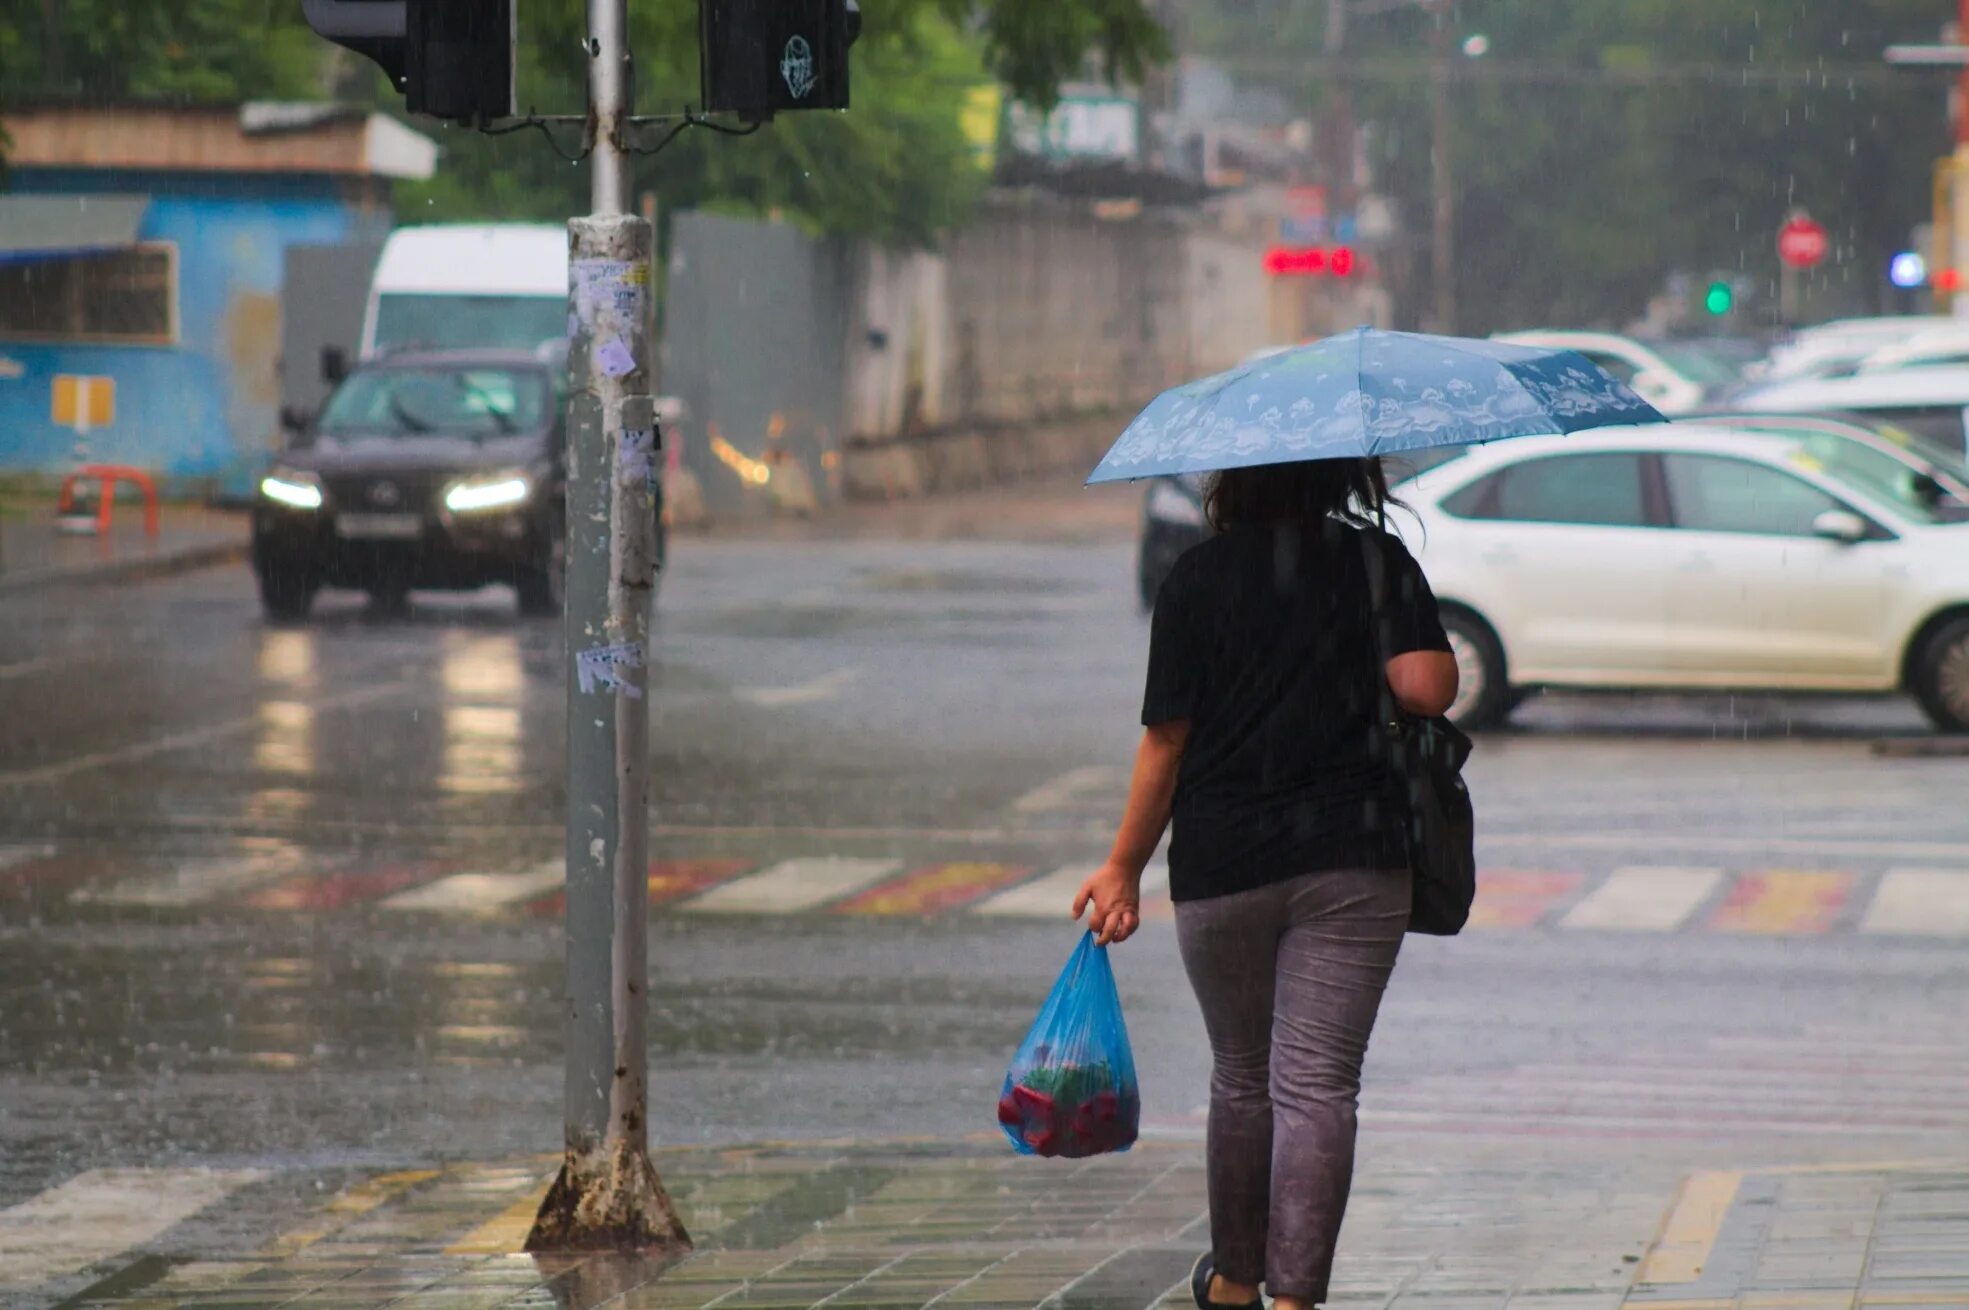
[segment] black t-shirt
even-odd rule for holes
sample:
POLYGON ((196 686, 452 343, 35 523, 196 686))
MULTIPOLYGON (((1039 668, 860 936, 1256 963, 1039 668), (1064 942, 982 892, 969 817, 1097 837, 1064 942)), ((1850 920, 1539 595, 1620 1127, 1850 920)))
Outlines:
POLYGON ((1142 721, 1147 725, 1188 718, 1191 725, 1175 792, 1169 860, 1172 897, 1180 902, 1227 894, 1317 871, 1344 868, 1403 868, 1407 863, 1393 803, 1399 796, 1374 731, 1385 680, 1371 625, 1371 595, 1363 544, 1382 555, 1389 656, 1420 650, 1449 650, 1434 597, 1421 570, 1397 537, 1330 521, 1317 527, 1254 525, 1217 535, 1180 556, 1158 596, 1154 612, 1142 721))

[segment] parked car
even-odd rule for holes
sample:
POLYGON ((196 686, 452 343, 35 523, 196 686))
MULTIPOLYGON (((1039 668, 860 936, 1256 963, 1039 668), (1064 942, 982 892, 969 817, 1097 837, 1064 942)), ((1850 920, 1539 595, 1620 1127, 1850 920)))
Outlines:
POLYGON ((1880 349, 1927 331, 1947 329, 1957 321, 1945 316, 1920 315, 1914 316, 1886 316, 1838 320, 1803 328, 1773 348, 1765 360, 1745 372, 1761 382, 1820 376, 1841 376, 1851 373, 1865 357, 1880 349))
POLYGON ((1965 410, 1969 410, 1969 367, 1940 366, 1884 372, 1868 372, 1843 377, 1801 378, 1757 386, 1732 399, 1732 408, 1780 413, 1842 412, 1857 415, 1870 422, 1887 422, 1915 434, 1948 451, 1959 454, 1969 449, 1964 430, 1965 410))
MULTIPOLYGON (((1137 593, 1144 609, 1151 608, 1162 583, 1178 557, 1210 535, 1203 504, 1208 474, 1188 474, 1150 478, 1143 502, 1143 520, 1137 559, 1137 593)), ((1449 461, 1463 453, 1459 447, 1391 457, 1384 461, 1384 470, 1392 486, 1399 487, 1423 471, 1449 461)))
MULTIPOLYGON (((381 605, 397 605, 413 588, 472 589, 493 584, 512 585, 522 614, 550 615, 561 607, 565 546, 565 478, 562 373, 540 352, 469 350, 398 354, 361 364, 341 382, 260 482, 253 515, 252 556, 264 609, 274 619, 303 618, 321 587, 366 589, 381 605)), ((664 546, 659 487, 658 560, 664 546)))
POLYGON ((1423 475, 1404 488, 1418 522, 1396 517, 1436 589, 1463 680, 1451 717, 1474 729, 1504 720, 1522 695, 1538 688, 1731 690, 1752 692, 1911 693, 1939 728, 1969 732, 1969 529, 1812 456, 1802 438, 1685 422, 1492 444, 1423 475))
POLYGON ((1859 361, 1854 371, 1859 373, 1882 372, 1908 368, 1969 365, 1969 324, 1922 331, 1904 339, 1876 348, 1859 361))
POLYGON ((1904 494, 1918 497, 1948 520, 1969 519, 1969 461, 1889 422, 1842 414, 1787 414, 1756 411, 1703 412, 1697 418, 1702 423, 1739 430, 1766 431, 1801 436, 1814 456, 1843 464, 1857 462, 1881 482, 1903 485, 1904 494))
POLYGON ((1580 354, 1634 390, 1665 414, 1682 414, 1700 407, 1712 391, 1735 385, 1738 375, 1711 355, 1696 349, 1678 350, 1674 343, 1651 343, 1612 333, 1570 330, 1537 330, 1497 334, 1495 339, 1514 344, 1571 350, 1580 354))

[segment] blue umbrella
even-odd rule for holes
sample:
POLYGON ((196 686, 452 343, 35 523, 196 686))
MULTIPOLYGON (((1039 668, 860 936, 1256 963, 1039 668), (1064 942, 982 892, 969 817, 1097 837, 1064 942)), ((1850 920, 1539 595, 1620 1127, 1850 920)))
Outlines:
POLYGON ((1595 427, 1668 421, 1639 395, 1576 352, 1492 341, 1383 331, 1364 327, 1308 346, 1265 357, 1162 393, 1131 423, 1086 481, 1093 483, 1275 463, 1390 455, 1532 435, 1564 434, 1595 427))

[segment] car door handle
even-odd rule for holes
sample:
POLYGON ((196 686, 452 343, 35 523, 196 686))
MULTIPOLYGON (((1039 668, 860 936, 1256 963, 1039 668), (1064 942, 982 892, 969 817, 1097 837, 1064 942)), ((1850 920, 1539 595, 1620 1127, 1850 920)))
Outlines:
POLYGON ((1710 573, 1714 571, 1714 563, 1710 556, 1703 554, 1695 554, 1684 557, 1677 565, 1677 571, 1684 573, 1710 573))
POLYGON ((1516 550, 1507 546, 1494 546, 1484 551, 1482 557, 1485 563, 1494 566, 1517 564, 1519 556, 1516 550))

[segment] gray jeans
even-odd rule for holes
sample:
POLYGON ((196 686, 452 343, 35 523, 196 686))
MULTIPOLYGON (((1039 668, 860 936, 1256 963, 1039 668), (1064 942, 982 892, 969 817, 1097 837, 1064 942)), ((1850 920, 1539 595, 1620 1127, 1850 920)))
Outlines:
POLYGON ((1353 1173, 1357 1101, 1363 1062, 1383 992, 1396 960, 1409 913, 1411 886, 1407 872, 1350 870, 1317 873, 1223 897, 1179 903, 1175 908, 1181 955, 1202 1010, 1213 1056, 1207 1151, 1208 1191, 1215 1267, 1228 1281, 1265 1286, 1269 1294, 1318 1301, 1325 1297, 1353 1173))

